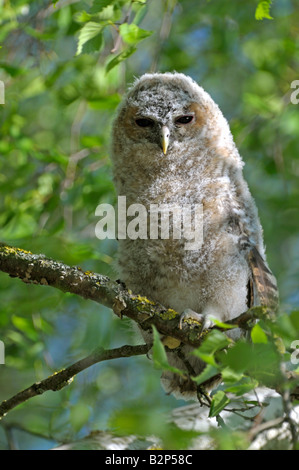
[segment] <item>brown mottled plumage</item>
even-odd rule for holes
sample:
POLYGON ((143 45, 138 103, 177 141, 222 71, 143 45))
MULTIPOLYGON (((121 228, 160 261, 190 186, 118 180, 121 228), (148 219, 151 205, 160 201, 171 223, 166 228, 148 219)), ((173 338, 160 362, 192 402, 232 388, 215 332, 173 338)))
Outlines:
MULTIPOLYGON (((242 173, 243 162, 234 143, 228 124, 218 107, 207 93, 190 78, 182 74, 146 74, 136 81, 121 104, 113 127, 112 156, 115 182, 118 194, 127 198, 127 204, 142 204, 150 214, 151 204, 167 204, 193 207, 203 205, 203 245, 197 249, 185 250, 185 239, 123 239, 119 241, 119 266, 121 279, 133 290, 180 312, 190 309, 197 318, 204 319, 211 317, 224 321, 232 319, 247 310, 248 306, 263 304, 271 305, 277 301, 276 281, 268 267, 265 257, 262 233, 256 207, 242 173)), ((166 371, 161 378, 166 391, 187 399, 196 397, 196 384, 166 371)), ((189 355, 191 347, 184 345, 168 354, 170 364, 198 375, 204 366, 197 358, 189 355)))

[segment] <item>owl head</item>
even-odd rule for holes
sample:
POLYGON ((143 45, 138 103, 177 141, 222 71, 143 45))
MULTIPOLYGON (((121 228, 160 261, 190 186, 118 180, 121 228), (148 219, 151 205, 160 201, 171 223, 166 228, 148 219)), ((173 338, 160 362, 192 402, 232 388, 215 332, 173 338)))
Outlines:
POLYGON ((219 108, 208 94, 189 77, 179 73, 156 73, 154 74, 146 74, 137 80, 129 90, 120 107, 118 115, 114 125, 113 140, 117 147, 113 150, 117 153, 125 148, 130 148, 136 157, 144 158, 149 154, 158 158, 169 157, 179 154, 186 154, 187 148, 191 153, 195 148, 199 151, 201 146, 207 148, 210 144, 221 146, 232 145, 232 138, 228 125, 219 108))

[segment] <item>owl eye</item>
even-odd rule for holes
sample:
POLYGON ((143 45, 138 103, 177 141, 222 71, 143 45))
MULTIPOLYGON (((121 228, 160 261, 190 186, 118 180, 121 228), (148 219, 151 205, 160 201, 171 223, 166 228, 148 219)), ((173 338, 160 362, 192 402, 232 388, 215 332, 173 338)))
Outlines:
POLYGON ((140 127, 149 127, 153 126, 154 123, 153 120, 146 118, 140 118, 135 120, 136 124, 140 127))
POLYGON ((182 116, 177 119, 176 119, 175 123, 178 124, 186 124, 190 123, 193 119, 193 115, 184 115, 186 116, 182 116))

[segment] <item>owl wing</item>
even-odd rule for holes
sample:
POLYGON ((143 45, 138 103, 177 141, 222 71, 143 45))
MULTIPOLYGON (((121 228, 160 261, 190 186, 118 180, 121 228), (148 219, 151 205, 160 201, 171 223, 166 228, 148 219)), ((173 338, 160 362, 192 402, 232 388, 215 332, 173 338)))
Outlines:
POLYGON ((248 308, 255 306, 265 306, 274 311, 277 309, 278 305, 279 296, 275 277, 269 268, 266 262, 255 245, 250 241, 249 237, 239 219, 232 215, 229 220, 229 225, 239 236, 239 247, 244 256, 247 261, 249 267, 250 273, 247 286, 247 304, 248 308))
POLYGON ((276 310, 278 306, 278 291, 275 277, 271 271, 255 246, 249 245, 247 253, 247 261, 250 268, 250 278, 248 284, 248 307, 259 305, 268 307, 272 310, 276 310))

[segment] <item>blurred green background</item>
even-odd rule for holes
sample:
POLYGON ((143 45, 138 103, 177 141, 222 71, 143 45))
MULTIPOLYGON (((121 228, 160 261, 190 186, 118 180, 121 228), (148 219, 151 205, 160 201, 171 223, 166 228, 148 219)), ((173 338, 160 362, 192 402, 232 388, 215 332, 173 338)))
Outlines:
MULTIPOLYGON (((95 236, 95 208, 102 202, 116 203, 109 158, 109 142, 111 125, 116 108, 128 85, 138 76, 149 71, 178 71, 192 76, 217 102, 230 124, 236 143, 245 162, 245 175, 257 204, 264 231, 268 261, 278 280, 283 311, 290 311, 299 307, 298 269, 299 265, 299 106, 290 102, 292 80, 299 79, 299 9, 296 0, 275 0, 269 10, 273 19, 256 20, 257 1, 190 0, 90 1, 59 0, 55 5, 50 1, 0 0, 0 79, 5 83, 5 104, 0 106, 0 241, 116 278, 115 263, 116 241, 99 241, 95 236)), ((83 357, 99 346, 110 348, 138 342, 127 319, 120 321, 106 308, 47 287, 27 285, 0 272, 0 338, 6 346, 6 364, 0 366, 0 401, 8 398, 20 390, 83 357)), ((160 374, 146 357, 140 357, 108 362, 94 366, 79 375, 72 385, 58 393, 49 392, 12 411, 0 428, 0 448, 47 449, 58 443, 87 435, 91 430, 112 428, 124 415, 138 433, 138 422, 146 423, 146 431, 154 431, 153 420, 183 403, 164 394, 159 382, 160 374), (127 411, 144 409, 143 418, 127 411)))

